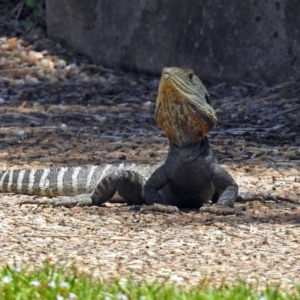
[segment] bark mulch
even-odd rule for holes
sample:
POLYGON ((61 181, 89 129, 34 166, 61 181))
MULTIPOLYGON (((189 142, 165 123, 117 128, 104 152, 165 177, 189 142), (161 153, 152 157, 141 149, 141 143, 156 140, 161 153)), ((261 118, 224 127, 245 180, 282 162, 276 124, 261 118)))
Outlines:
MULTIPOLYGON (((300 82, 294 78, 288 82, 275 84, 240 82, 234 85, 223 82, 205 81, 211 95, 211 101, 218 114, 219 124, 209 135, 216 160, 230 172, 240 185, 240 190, 290 198, 297 202, 293 203, 281 201, 254 201, 236 204, 245 210, 246 216, 212 216, 208 214, 200 214, 195 210, 182 211, 171 215, 155 213, 138 214, 127 211, 123 204, 109 204, 100 208, 75 208, 38 207, 30 205, 18 206, 19 201, 30 199, 30 196, 2 194, 0 203, 1 229, 0 262, 21 265, 32 264, 39 265, 45 261, 64 265, 75 264, 89 272, 97 272, 106 279, 131 275, 135 280, 159 278, 164 279, 177 274, 186 285, 199 284, 207 275, 216 283, 241 279, 261 285, 268 283, 278 283, 288 287, 300 276, 299 258, 300 228, 300 120, 300 82)), ((154 123, 153 116, 159 78, 119 72, 91 64, 87 59, 66 50, 36 31, 23 41, 16 38, 0 38, 0 165, 2 170, 8 168, 37 168, 51 166, 97 164, 112 162, 137 162, 154 164, 164 159, 168 150, 167 139, 154 123)))

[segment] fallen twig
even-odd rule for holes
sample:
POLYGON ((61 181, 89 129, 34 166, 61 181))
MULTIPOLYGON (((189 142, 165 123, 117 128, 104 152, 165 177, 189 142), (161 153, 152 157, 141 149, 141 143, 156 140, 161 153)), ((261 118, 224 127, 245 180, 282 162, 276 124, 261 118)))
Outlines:
POLYGON ((300 202, 294 200, 289 198, 284 197, 267 195, 259 194, 255 195, 248 193, 243 193, 239 195, 238 196, 236 201, 244 203, 250 201, 277 201, 275 202, 281 201, 290 203, 298 205, 300 205, 300 202))

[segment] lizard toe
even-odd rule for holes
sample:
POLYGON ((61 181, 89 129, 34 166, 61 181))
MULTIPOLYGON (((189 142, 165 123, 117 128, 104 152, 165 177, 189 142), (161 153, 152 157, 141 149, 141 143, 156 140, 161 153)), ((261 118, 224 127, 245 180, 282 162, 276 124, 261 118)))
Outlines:
POLYGON ((158 204, 154 203, 153 205, 146 206, 146 205, 141 207, 140 212, 141 213, 152 211, 153 212, 167 213, 171 214, 179 211, 178 207, 169 205, 158 204))
POLYGON ((211 206, 204 206, 199 209, 200 214, 201 213, 206 212, 217 215, 232 215, 234 214, 239 215, 243 215, 245 214, 243 211, 233 208, 227 206, 223 204, 215 204, 211 206))
POLYGON ((63 196, 54 198, 53 200, 55 200, 51 204, 56 207, 65 206, 63 207, 68 207, 81 206, 79 207, 87 206, 91 206, 92 204, 92 200, 90 195, 88 194, 82 194, 75 196, 71 197, 63 196))

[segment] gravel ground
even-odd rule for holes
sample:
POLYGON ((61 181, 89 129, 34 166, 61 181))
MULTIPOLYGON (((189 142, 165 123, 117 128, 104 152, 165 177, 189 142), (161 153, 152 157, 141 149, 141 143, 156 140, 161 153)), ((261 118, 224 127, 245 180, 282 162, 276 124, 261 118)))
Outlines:
MULTIPOLYGON (((188 285, 199 284, 207 275, 216 283, 241 279, 260 285, 267 283, 278 283, 288 287, 300 276, 299 258, 300 188, 300 97, 300 82, 294 78, 288 82, 270 86, 264 83, 252 83, 240 82, 235 85, 213 81, 205 82, 211 94, 211 101, 218 114, 219 124, 209 135, 216 160, 232 174, 239 184, 240 190, 292 198, 296 203, 269 201, 263 202, 255 201, 237 204, 247 213, 243 216, 213 216, 189 210, 171 215, 155 213, 139 214, 129 211, 125 205, 109 204, 100 208, 43 208, 30 205, 18 206, 19 202, 30 198, 29 196, 2 194, 0 204, 1 226, 0 237, 1 241, 0 262, 21 265, 33 264, 38 265, 45 261, 66 265, 75 264, 89 272, 94 272, 105 278, 113 278, 128 275, 137 280, 170 278, 188 285)), ((139 162, 155 164, 166 156, 168 145, 165 135, 156 127, 153 116, 159 78, 119 72, 93 65, 86 59, 64 49, 39 33, 34 33, 24 41, 14 38, 0 38, 0 165, 1 169, 72 165, 97 164, 109 162, 139 162)))

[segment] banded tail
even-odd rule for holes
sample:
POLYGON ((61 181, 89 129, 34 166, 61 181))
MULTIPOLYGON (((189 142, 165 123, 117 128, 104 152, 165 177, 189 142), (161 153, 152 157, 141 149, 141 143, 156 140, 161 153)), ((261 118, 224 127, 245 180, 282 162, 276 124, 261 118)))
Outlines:
POLYGON ((32 195, 52 197, 59 196, 73 196, 90 193, 94 191, 98 183, 106 176, 115 171, 123 169, 135 171, 137 172, 147 179, 151 174, 153 167, 146 165, 139 165, 133 164, 129 165, 123 164, 109 164, 105 165, 93 165, 87 166, 37 169, 17 170, 9 170, 0 172, 0 192, 5 193, 11 193, 32 195))

